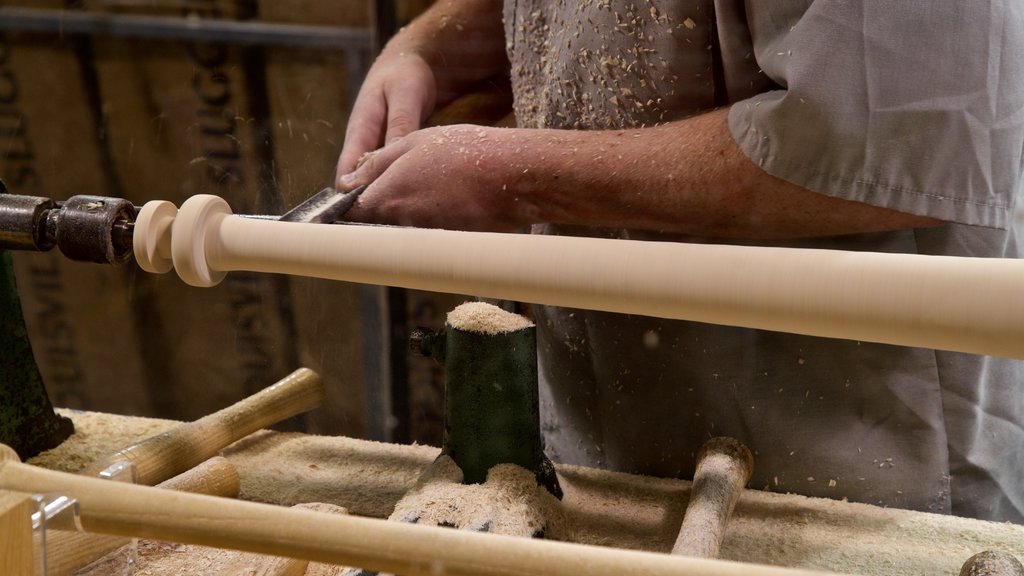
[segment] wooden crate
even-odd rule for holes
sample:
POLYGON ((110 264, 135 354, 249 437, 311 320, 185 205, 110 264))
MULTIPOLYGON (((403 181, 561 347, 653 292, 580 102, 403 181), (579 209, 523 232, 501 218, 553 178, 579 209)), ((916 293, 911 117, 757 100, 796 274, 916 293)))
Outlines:
MULTIPOLYGON (((0 174, 14 192, 61 198, 83 193, 125 197, 138 205, 155 198, 178 203, 199 192, 223 196, 237 213, 278 213, 331 183, 349 106, 346 87, 350 84, 346 58, 336 50, 294 49, 277 46, 232 45, 105 35, 8 34, 5 57, 20 83, 8 126, 29 153, 10 145, 0 161, 0 174)), ((299 424, 305 430, 361 436, 382 435, 386 398, 367 398, 368 382, 378 390, 383 373, 381 290, 262 274, 233 273, 216 289, 191 288, 172 275, 149 276, 130 264, 117 268, 70 262, 58 254, 19 255, 17 269, 27 322, 44 378, 56 405, 118 413, 194 419, 266 386, 302 364, 322 372, 331 392, 327 407, 299 424)), ((121 16, 166 16, 250 22, 280 22, 369 27, 369 2, 334 4, 304 1, 259 3, 254 0, 150 1, 88 0, 74 3, 72 10, 121 16)), ((65 9, 64 1, 20 2, 35 9, 65 9)))

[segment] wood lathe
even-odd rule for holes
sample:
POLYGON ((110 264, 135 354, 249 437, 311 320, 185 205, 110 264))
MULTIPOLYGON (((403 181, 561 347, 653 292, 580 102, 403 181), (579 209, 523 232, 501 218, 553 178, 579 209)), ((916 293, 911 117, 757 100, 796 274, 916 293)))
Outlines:
MULTIPOLYGON (((544 514, 544 540, 380 521, 400 509, 405 495, 450 489, 455 505, 483 495, 503 495, 492 507, 510 509, 539 488, 511 469, 493 468, 477 489, 447 478, 436 449, 420 446, 390 446, 346 439, 254 431, 267 423, 240 425, 233 415, 228 428, 239 434, 218 442, 239 441, 221 452, 240 474, 243 502, 178 494, 143 486, 123 488, 41 469, 63 469, 46 458, 78 450, 72 440, 26 464, 0 463, 0 533, 9 547, 5 574, 25 569, 24 493, 61 491, 78 499, 85 530, 288 557, 308 561, 417 574, 701 574, 769 576, 844 574, 955 574, 976 553, 987 550, 1024 557, 1023 527, 742 489, 751 463, 739 448, 709 450, 696 482, 636 477, 568 466, 555 467, 563 499, 538 498, 529 504, 544 514), (312 502, 346 507, 352 516, 282 508, 312 502)), ((332 224, 336 216, 289 219, 238 216, 218 197, 198 196, 177 208, 165 201, 125 208, 100 224, 66 224, 100 231, 94 246, 117 243, 121 251, 104 261, 122 260, 127 233, 140 266, 151 273, 174 270, 189 285, 213 286, 234 270, 281 273, 769 329, 816 335, 1024 358, 1024 308, 1013 295, 1024 280, 1024 263, 1018 261, 491 234, 332 224), (611 266, 623 271, 613 278, 599 272, 611 266), (744 287, 761 286, 756 298, 744 287), (685 272, 671 264, 687 261, 685 272)), ((38 250, 65 246, 39 233, 62 207, 36 202, 19 214, 36 223, 26 228, 23 219, 0 220, 8 229, 6 248, 38 250)), ((82 433, 101 431, 103 415, 67 413, 82 433)), ((191 441, 219 430, 197 423, 191 441)), ((154 571, 182 548, 152 557, 154 571)), ((109 201, 94 198, 82 206, 100 211, 109 201)), ((343 199, 327 190, 319 201, 339 202, 343 199)), ((130 428, 140 420, 126 417, 118 421, 130 428)), ((117 445, 105 453, 131 453, 117 445)))

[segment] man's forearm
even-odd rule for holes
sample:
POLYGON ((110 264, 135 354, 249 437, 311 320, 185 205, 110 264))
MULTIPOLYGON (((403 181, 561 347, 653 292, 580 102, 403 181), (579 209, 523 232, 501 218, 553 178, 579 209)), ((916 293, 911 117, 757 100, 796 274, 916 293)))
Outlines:
POLYGON ((362 184, 369 185, 357 204, 346 216, 354 221, 469 230, 509 231, 544 223, 648 230, 708 238, 772 240, 840 235, 941 225, 943 221, 827 196, 770 176, 747 158, 732 139, 725 109, 656 127, 617 131, 589 131, 487 128, 468 125, 423 129, 384 147, 355 172, 340 181, 346 191, 362 184))
POLYGON ((812 237, 942 225, 941 221, 856 202, 829 197, 770 176, 747 158, 733 140, 728 129, 727 110, 720 110, 662 126, 636 130, 593 132, 543 131, 523 132, 523 147, 532 151, 529 155, 532 165, 510 170, 522 201, 531 203, 538 221, 572 224, 657 230, 712 238, 769 239, 812 237))
POLYGON ((448 101, 479 81, 508 71, 508 62, 505 50, 501 0, 443 0, 437 2, 409 25, 401 30, 388 44, 384 50, 384 55, 417 54, 429 63, 436 76, 440 101, 448 101))

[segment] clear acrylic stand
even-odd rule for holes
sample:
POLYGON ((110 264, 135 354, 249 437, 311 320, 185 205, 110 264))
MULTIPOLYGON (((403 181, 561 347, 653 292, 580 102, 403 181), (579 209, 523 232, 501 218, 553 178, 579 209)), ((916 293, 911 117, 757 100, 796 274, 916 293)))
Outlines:
MULTIPOLYGON (((137 562, 137 539, 128 540, 121 538, 86 533, 82 529, 79 506, 76 500, 60 494, 42 494, 33 496, 37 508, 32 515, 33 541, 36 576, 52 576, 69 574, 102 558, 104 563, 104 573, 116 576, 132 576, 137 562), (115 550, 117 554, 109 554, 115 550)), ((98 476, 103 479, 119 482, 136 483, 136 472, 133 464, 126 461, 119 461, 104 469, 98 476)))
POLYGON ((50 575, 47 541, 48 537, 57 531, 81 531, 80 518, 77 501, 62 495, 44 494, 46 495, 34 495, 33 499, 36 504, 36 510, 32 515, 33 542, 36 576, 46 576, 50 575))

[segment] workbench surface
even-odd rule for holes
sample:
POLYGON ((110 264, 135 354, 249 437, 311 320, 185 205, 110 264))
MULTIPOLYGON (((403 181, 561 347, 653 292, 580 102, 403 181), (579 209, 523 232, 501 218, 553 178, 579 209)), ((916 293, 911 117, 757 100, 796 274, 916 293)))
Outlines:
MULTIPOLYGON (((1024 559, 1024 526, 975 520, 755 490, 745 490, 729 523, 720 556, 729 560, 866 575, 957 575, 964 561, 981 550, 1002 550, 1024 559)), ((346 507, 351 514, 385 518, 439 452, 436 447, 386 444, 347 438, 261 431, 231 446, 222 452, 236 467, 242 482, 240 498, 287 506, 310 502, 323 502, 346 507)), ((549 519, 548 537, 589 544, 663 552, 670 551, 682 519, 690 489, 687 481, 634 476, 571 466, 556 467, 565 494, 558 519, 549 519)), ((75 472, 95 458, 175 426, 177 422, 85 412, 60 411, 74 420, 77 433, 61 446, 29 461, 47 468, 75 472)), ((215 564, 217 552, 190 546, 142 543, 138 575, 179 574, 184 556, 215 564)))

